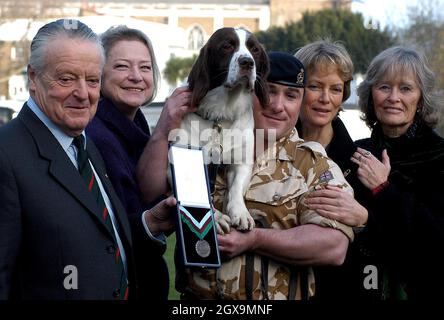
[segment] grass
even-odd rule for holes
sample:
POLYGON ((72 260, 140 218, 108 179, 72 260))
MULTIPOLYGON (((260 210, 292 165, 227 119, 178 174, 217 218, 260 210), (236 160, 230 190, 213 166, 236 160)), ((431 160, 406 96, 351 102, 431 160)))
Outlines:
POLYGON ((175 232, 168 237, 167 242, 167 249, 164 255, 164 257, 167 263, 169 271, 170 286, 168 299, 171 300, 177 300, 181 299, 179 294, 175 289, 175 272, 174 255, 174 251, 176 243, 176 239, 175 232))

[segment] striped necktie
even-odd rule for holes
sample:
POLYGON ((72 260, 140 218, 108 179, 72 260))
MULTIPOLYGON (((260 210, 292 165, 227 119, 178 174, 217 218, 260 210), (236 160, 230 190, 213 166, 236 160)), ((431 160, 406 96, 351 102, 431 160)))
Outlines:
POLYGON ((116 240, 112 222, 103 198, 97 181, 88 158, 88 154, 85 145, 85 139, 83 135, 76 136, 73 142, 77 149, 78 150, 77 155, 78 170, 85 181, 87 185, 89 193, 91 194, 96 201, 101 214, 102 219, 112 235, 113 235, 115 247, 116 248, 115 259, 118 274, 120 278, 120 286, 119 291, 115 293, 116 299, 127 300, 129 291, 127 279, 124 268, 124 265, 120 254, 120 250, 116 240))

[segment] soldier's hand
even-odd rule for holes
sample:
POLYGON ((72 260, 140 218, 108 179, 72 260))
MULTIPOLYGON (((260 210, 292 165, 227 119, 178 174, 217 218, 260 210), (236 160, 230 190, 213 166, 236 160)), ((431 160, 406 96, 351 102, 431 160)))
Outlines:
POLYGON ((225 257, 232 258, 252 249, 255 243, 255 231, 258 229, 254 228, 250 231, 242 232, 244 231, 239 231, 233 228, 228 234, 222 235, 217 236, 220 251, 225 257))

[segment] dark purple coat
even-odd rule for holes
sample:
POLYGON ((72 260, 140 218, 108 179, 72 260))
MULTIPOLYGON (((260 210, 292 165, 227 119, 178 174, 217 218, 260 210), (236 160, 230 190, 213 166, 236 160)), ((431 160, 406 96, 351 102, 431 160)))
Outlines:
POLYGON ((99 101, 96 115, 85 131, 88 137, 93 140, 100 152, 105 162, 108 175, 117 193, 127 212, 130 221, 134 247, 134 251, 139 291, 139 298, 148 298, 156 300, 167 298, 169 286, 168 269, 162 256, 165 250, 165 246, 161 246, 150 240, 143 227, 141 219, 142 212, 150 207, 143 202, 141 196, 136 176, 136 165, 150 136, 148 123, 139 108, 133 121, 131 121, 113 105, 111 101, 103 97, 99 101))

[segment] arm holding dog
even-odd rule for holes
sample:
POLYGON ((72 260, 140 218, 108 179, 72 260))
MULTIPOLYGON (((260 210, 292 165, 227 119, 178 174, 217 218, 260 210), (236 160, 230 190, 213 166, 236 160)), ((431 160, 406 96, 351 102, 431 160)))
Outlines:
POLYGON ((179 128, 183 118, 187 113, 196 111, 196 108, 190 106, 190 92, 187 87, 178 87, 167 100, 155 129, 139 161, 137 169, 137 174, 142 195, 147 202, 153 201, 163 194, 168 192, 169 186, 167 178, 168 162, 168 138, 170 131, 179 128))
POLYGON ((288 264, 305 266, 320 265, 341 265, 344 260, 346 251, 348 246, 348 240, 342 233, 330 228, 325 228, 311 224, 305 225, 285 230, 255 228, 249 232, 242 232, 232 229, 230 233, 225 235, 218 235, 219 247, 222 253, 231 258, 248 251, 253 251, 261 255, 265 255, 274 259, 288 264))
MULTIPOLYGON (((232 229, 230 233, 218 237, 221 251, 230 258, 248 251, 252 251, 292 265, 341 265, 344 260, 349 243, 348 239, 353 239, 353 233, 351 228, 334 220, 323 217, 305 204, 305 197, 316 190, 324 189, 331 185, 352 197, 353 193, 351 188, 346 182, 338 166, 329 159, 319 144, 311 143, 302 147, 300 142, 293 161, 281 166, 278 165, 273 173, 267 172, 259 173, 254 181, 264 181, 266 176, 275 176, 281 172, 290 172, 294 170, 288 167, 299 168, 299 173, 304 177, 299 181, 307 186, 296 186, 301 190, 307 187, 307 191, 285 203, 285 206, 295 206, 295 214, 296 224, 286 230, 269 228, 254 228, 250 233, 242 233, 232 229)), ((266 183, 258 182, 247 195, 256 210, 262 211, 266 210, 268 206, 261 204, 273 201, 269 195, 274 193, 266 183)), ((215 195, 215 205, 220 207, 222 203, 220 198, 224 193, 223 179, 217 179, 218 184, 215 195)), ((274 224, 272 218, 268 217, 268 225, 274 224)), ((284 194, 290 194, 295 193, 289 189, 284 194)), ((298 179, 298 174, 289 179, 298 179)), ((289 182, 278 181, 284 184, 289 182)))

